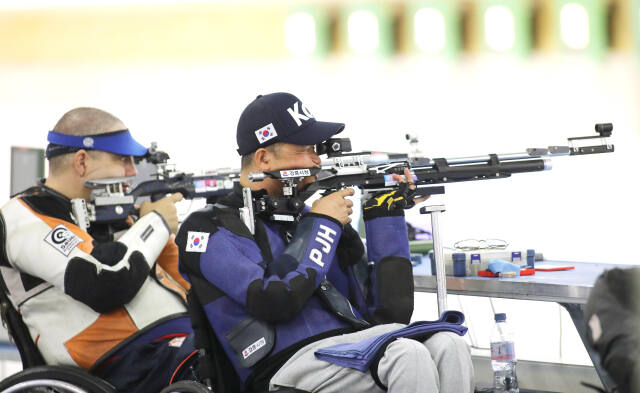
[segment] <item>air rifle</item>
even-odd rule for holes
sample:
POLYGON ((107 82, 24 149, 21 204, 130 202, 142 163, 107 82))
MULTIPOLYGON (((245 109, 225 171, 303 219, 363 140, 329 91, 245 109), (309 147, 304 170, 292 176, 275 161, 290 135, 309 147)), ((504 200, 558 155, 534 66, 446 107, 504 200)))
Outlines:
MULTIPOLYGON (((252 181, 261 181, 268 177, 280 180, 284 183, 284 197, 266 196, 253 202, 254 213, 264 215, 275 221, 293 221, 299 214, 304 206, 303 201, 318 190, 327 193, 346 187, 360 187, 364 193, 369 193, 392 189, 398 186, 392 175, 396 174, 403 175, 405 167, 410 170, 417 189, 416 196, 439 194, 444 194, 444 186, 433 185, 457 182, 509 178, 512 174, 547 170, 551 169, 551 158, 559 156, 571 156, 614 152, 614 147, 608 140, 612 133, 613 126, 609 123, 595 125, 595 130, 598 135, 568 138, 568 144, 561 146, 549 146, 545 148, 530 148, 521 153, 499 154, 491 154, 471 157, 430 159, 412 154, 399 154, 368 152, 351 153, 351 144, 348 138, 338 138, 330 139, 316 146, 316 152, 320 155, 326 154, 319 168, 310 168, 251 173, 248 179, 252 181), (298 190, 297 184, 306 176, 316 176, 317 180, 303 190, 298 190), (595 145, 592 140, 599 140, 595 145)), ((407 138, 413 145, 418 141, 407 134, 407 138)))
POLYGON ((157 172, 152 175, 153 179, 140 182, 134 187, 130 189, 129 184, 134 177, 113 178, 87 181, 84 185, 92 190, 89 204, 85 204, 84 199, 72 199, 72 206, 75 217, 81 217, 78 224, 85 229, 92 225, 124 223, 128 216, 139 214, 135 202, 138 198, 148 197, 153 201, 160 199, 168 194, 178 192, 182 194, 185 199, 208 198, 227 194, 232 191, 235 182, 239 181, 240 174, 239 170, 229 169, 223 169, 207 172, 201 175, 181 172, 168 168, 167 161, 170 157, 167 153, 157 150, 154 142, 148 154, 136 160, 136 164, 142 161, 155 165, 157 172))

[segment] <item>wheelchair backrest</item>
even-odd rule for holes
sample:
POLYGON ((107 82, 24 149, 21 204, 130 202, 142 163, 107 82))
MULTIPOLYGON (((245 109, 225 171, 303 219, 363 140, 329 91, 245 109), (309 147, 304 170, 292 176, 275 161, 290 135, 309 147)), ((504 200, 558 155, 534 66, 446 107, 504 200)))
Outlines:
POLYGON ((187 295, 188 310, 194 332, 195 346, 199 351, 198 371, 198 379, 206 385, 211 386, 216 393, 236 393, 240 391, 240 380, 235 370, 226 355, 220 343, 211 328, 203 307, 201 302, 192 284, 192 286, 187 295))
POLYGON ((33 341, 20 313, 15 309, 10 301, 6 292, 4 283, 0 275, 0 283, 2 287, 0 291, 0 312, 2 315, 2 320, 9 333, 9 337, 13 340, 19 352, 24 370, 25 369, 46 364, 43 357, 33 341))

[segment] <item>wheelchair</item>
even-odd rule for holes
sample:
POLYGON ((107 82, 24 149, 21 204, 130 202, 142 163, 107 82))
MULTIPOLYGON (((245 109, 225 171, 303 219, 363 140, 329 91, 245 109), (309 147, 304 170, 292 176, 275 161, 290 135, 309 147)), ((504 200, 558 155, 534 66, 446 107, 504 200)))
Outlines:
POLYGON ((0 310, 3 322, 18 349, 24 370, 0 381, 0 392, 6 393, 31 392, 46 393, 50 392, 61 393, 115 393, 115 388, 105 381, 89 374, 86 370, 70 366, 51 366, 46 364, 42 356, 30 336, 27 328, 20 315, 13 307, 4 291, 0 291, 0 310))
MULTIPOLYGON (((117 393, 116 389, 106 381, 78 367, 46 365, 41 353, 35 345, 22 318, 12 305, 4 291, 0 289, 0 309, 2 319, 20 354, 23 370, 0 381, 0 393, 117 393)), ((233 366, 222 351, 222 347, 210 328, 204 310, 195 293, 190 291, 187 297, 188 310, 194 330, 195 345, 198 350, 198 362, 194 373, 198 377, 198 381, 190 380, 178 381, 164 388, 160 393, 240 393, 240 383, 233 366)), ((305 393, 295 389, 280 390, 281 393, 305 393)))

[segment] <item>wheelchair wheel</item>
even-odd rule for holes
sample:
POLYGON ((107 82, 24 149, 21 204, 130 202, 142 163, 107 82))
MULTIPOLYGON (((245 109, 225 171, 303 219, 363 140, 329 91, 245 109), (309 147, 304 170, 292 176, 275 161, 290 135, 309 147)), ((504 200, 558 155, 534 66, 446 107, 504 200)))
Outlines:
POLYGON ((185 380, 183 381, 179 381, 172 384, 163 389, 160 393, 213 393, 206 386, 199 383, 195 381, 185 380))
POLYGON ((0 393, 116 393, 115 388, 104 380, 91 375, 84 370, 77 368, 61 366, 39 366, 24 370, 7 378, 0 382, 0 393))

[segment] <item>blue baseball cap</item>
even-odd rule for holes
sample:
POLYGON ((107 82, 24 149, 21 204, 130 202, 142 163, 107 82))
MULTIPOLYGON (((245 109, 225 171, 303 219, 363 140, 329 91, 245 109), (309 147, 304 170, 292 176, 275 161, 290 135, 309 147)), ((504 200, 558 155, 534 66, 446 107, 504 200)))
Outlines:
POLYGON ((277 142, 282 142, 300 145, 315 145, 324 141, 343 130, 345 125, 341 123, 325 122, 317 121, 307 107, 295 96, 289 93, 279 92, 259 96, 245 108, 239 119, 236 136, 238 147, 237 151, 242 156, 255 151, 259 148, 268 146, 277 142))
POLYGON ((47 139, 49 143, 46 154, 47 158, 54 157, 58 155, 70 153, 82 149, 104 151, 126 156, 135 156, 137 157, 147 155, 148 149, 136 141, 131 135, 128 129, 99 134, 82 136, 76 136, 63 134, 52 131, 48 133, 47 139))

